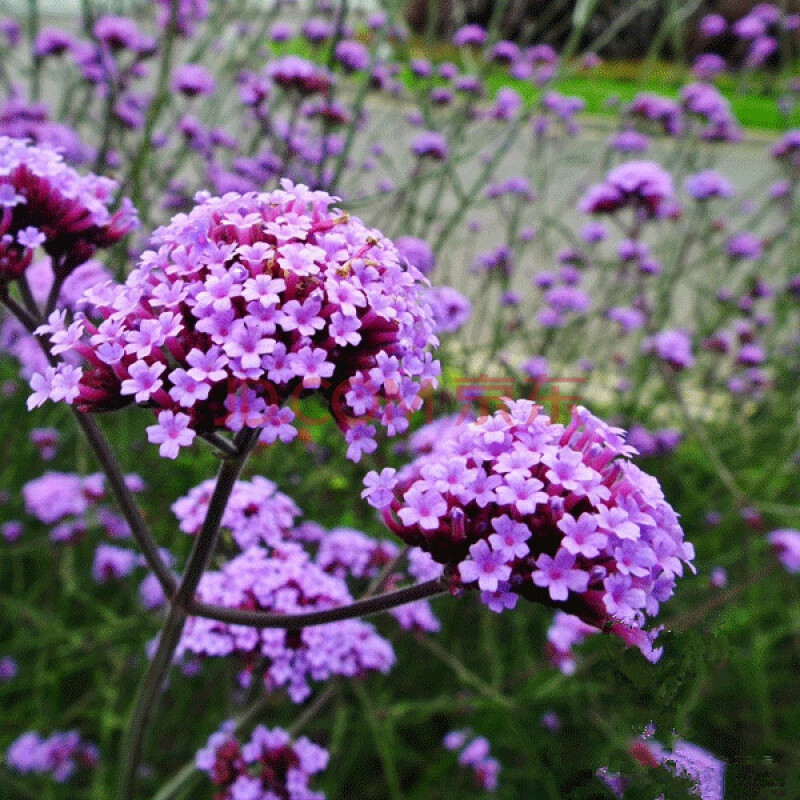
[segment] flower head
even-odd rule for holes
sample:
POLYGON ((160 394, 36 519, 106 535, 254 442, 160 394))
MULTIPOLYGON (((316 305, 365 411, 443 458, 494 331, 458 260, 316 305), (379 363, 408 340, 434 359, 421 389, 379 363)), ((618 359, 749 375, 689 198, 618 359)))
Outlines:
POLYGON ((767 538, 785 569, 791 573, 796 573, 800 572, 800 531, 789 529, 778 529, 768 534, 767 538))
MULTIPOLYGON (((349 620, 306 628, 298 632, 273 629, 258 630, 202 618, 190 618, 180 641, 179 652, 211 657, 239 655, 246 669, 252 668, 259 655, 265 662, 264 680, 268 689, 285 688, 294 702, 301 702, 311 693, 310 682, 328 680, 334 675, 357 676, 373 670, 388 672, 395 660, 391 645, 366 622, 349 620)), ((219 572, 207 572, 200 581, 197 596, 202 602, 288 614, 328 609, 351 603, 352 598, 344 581, 318 567, 298 544, 286 543, 270 551, 257 546, 250 548, 224 565, 219 572)))
POLYGON ((567 426, 551 422, 531 401, 507 401, 507 409, 469 424, 456 425, 432 442, 430 448, 398 473, 367 475, 365 496, 382 514, 388 526, 408 543, 430 553, 457 585, 478 587, 486 604, 498 611, 514 605, 517 595, 565 610, 597 629, 608 628, 654 657, 651 639, 641 629, 648 615, 656 614, 659 604, 671 595, 674 583, 693 558, 693 548, 685 542, 676 514, 664 499, 657 482, 630 463, 634 449, 625 443, 623 431, 609 426, 579 407, 567 426))
POLYGON ((21 276, 32 262, 34 251, 40 247, 51 257, 54 271, 60 280, 91 257, 98 249, 108 247, 117 242, 138 223, 129 202, 124 201, 120 210, 112 213, 109 207, 116 187, 114 180, 93 175, 82 176, 66 164, 58 152, 48 147, 31 145, 24 141, 0 135, 0 282, 13 280, 21 276))
MULTIPOLYGON (((155 408, 160 423, 148 429, 149 441, 160 444, 162 455, 173 457, 196 436, 217 429, 265 428, 264 441, 291 440, 292 413, 281 406, 312 392, 323 395, 339 424, 348 434, 352 459, 374 449, 375 426, 382 425, 391 435, 404 427, 397 421, 404 409, 412 409, 424 383, 435 382, 439 367, 425 351, 437 343, 431 311, 424 298, 426 280, 380 233, 333 207, 333 197, 286 181, 282 189, 263 194, 229 194, 219 199, 200 194, 197 207, 155 232, 152 244, 124 285, 101 286, 86 293, 103 318, 96 327, 86 324, 82 338, 71 346, 87 360, 83 370, 66 377, 63 365, 34 379, 33 406, 46 397, 66 399, 87 412, 118 408, 134 400, 155 408), (370 418, 352 426, 351 422, 370 408, 370 418)), ((51 339, 65 334, 49 326, 51 339)))
POLYGON ((597 184, 589 188, 582 198, 579 205, 581 211, 588 213, 613 213, 624 207, 632 207, 647 220, 664 214, 674 203, 674 189, 671 176, 658 164, 648 161, 631 161, 614 168, 607 175, 603 183, 597 184))
POLYGON ((324 770, 328 762, 328 752, 304 737, 293 742, 288 732, 280 728, 268 729, 262 725, 255 727, 249 740, 243 743, 236 737, 234 722, 228 721, 209 737, 207 744, 195 754, 196 768, 205 773, 218 790, 214 795, 219 800, 265 800, 275 798, 294 798, 308 800, 325 800, 321 793, 311 791, 309 781, 312 776, 324 770))

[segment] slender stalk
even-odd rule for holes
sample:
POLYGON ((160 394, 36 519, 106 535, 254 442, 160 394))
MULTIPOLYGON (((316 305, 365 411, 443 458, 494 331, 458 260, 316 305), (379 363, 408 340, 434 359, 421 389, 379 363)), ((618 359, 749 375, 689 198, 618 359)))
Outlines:
POLYGON ((20 321, 23 325, 32 335, 34 330, 38 327, 39 322, 26 311, 17 301, 10 297, 4 287, 0 287, 0 304, 6 307, 8 311, 20 321))
POLYGON ((245 428, 236 436, 235 445, 238 454, 236 458, 223 463, 220 468, 214 492, 209 503, 203 526, 195 541, 186 569, 175 597, 175 603, 185 608, 191 601, 201 577, 207 567, 215 548, 223 515, 236 481, 260 434, 260 429, 245 428))
POLYGON ((100 173, 105 170, 108 158, 114 126, 114 112, 118 95, 117 76, 108 70, 107 76, 106 95, 102 115, 102 128, 101 143, 94 164, 94 172, 100 173))
POLYGON ((158 697, 165 677, 172 663, 176 646, 186 621, 186 613, 173 604, 161 631, 158 648, 146 672, 143 680, 138 690, 130 723, 122 742, 121 753, 123 764, 118 796, 127 800, 133 797, 144 738, 144 734, 155 711, 158 697))
POLYGON ((147 114, 138 151, 129 173, 120 189, 120 193, 128 186, 130 186, 131 199, 135 207, 142 208, 142 177, 152 145, 152 135, 161 112, 169 98, 169 77, 171 72, 177 28, 179 0, 171 0, 170 12, 163 43, 162 54, 154 97, 147 114))
POLYGON ((55 275, 46 301, 44 314, 45 320, 56 308, 64 280, 57 275, 55 275))
POLYGON ((215 432, 206 433, 199 436, 217 449, 221 457, 226 458, 236 458, 237 452, 234 446, 223 436, 215 432))
POLYGON ((33 295, 26 276, 22 275, 17 282, 19 293, 25 308, 33 319, 38 319, 42 316, 37 303, 33 295))
MULTIPOLYGON (((340 5, 337 14, 335 32, 328 57, 327 66, 330 71, 334 71, 336 48, 344 37, 345 27, 348 11, 349 0, 340 0, 340 5)), ((321 138, 322 151, 317 169, 316 184, 321 185, 326 162, 328 158, 328 140, 331 128, 331 124, 327 117, 323 115, 321 138)), ((335 82, 331 82, 326 95, 326 103, 332 106, 335 96, 335 82)), ((357 120, 353 120, 353 124, 357 124, 357 120)))
POLYGON ((673 395, 677 399, 685 421, 705 451, 720 480, 733 497, 735 502, 739 508, 743 507, 746 503, 747 498, 734 476, 721 457, 704 426, 697 421, 689 408, 679 383, 668 367, 660 365, 662 376, 669 387, 673 395))
POLYGON ((145 737, 155 710, 188 616, 187 609, 215 548, 222 518, 235 483, 258 437, 260 430, 244 428, 236 437, 237 457, 222 463, 202 528, 196 539, 180 584, 173 596, 169 612, 160 636, 157 651, 147 670, 138 690, 130 723, 121 750, 120 778, 117 795, 120 800, 131 800, 134 796, 137 775, 141 761, 145 737))
MULTIPOLYGON (((158 546, 133 497, 127 486, 119 464, 107 440, 101 430, 90 416, 71 407, 78 424, 95 454, 100 465, 109 482, 114 495, 150 570, 155 574, 166 596, 171 598, 178 587, 174 576, 161 557, 158 546)), ((33 334, 41 321, 28 314, 20 305, 3 290, 0 294, 0 304, 4 305, 22 324, 39 345, 51 365, 58 363, 45 342, 33 334)))
POLYGON ((30 88, 31 101, 39 101, 41 80, 40 77, 42 62, 41 58, 35 53, 35 44, 38 37, 40 25, 40 10, 37 0, 28 0, 28 34, 30 42, 32 65, 30 88))
POLYGON ((728 605, 742 594, 753 586, 779 571, 779 566, 776 562, 768 565, 758 572, 753 574, 742 582, 712 596, 706 603, 689 609, 677 615, 671 619, 667 620, 666 625, 669 631, 683 632, 691 629, 699 625, 713 612, 728 605))
MULTIPOLYGON (((386 40, 390 26, 387 24, 379 31, 373 46, 372 58, 368 67, 364 74, 360 87, 351 108, 352 119, 347 131, 344 147, 336 162, 331 179, 326 188, 336 191, 355 142, 358 129, 358 121, 361 117, 362 111, 371 87, 371 78, 372 72, 377 62, 377 53, 383 45, 386 40)), ((393 0, 389 4, 390 17, 394 19, 399 0, 393 0)))
POLYGON ((515 123, 511 123, 508 130, 491 157, 468 190, 456 209, 449 215, 433 245, 434 252, 439 254, 459 224, 470 205, 471 199, 475 197, 481 188, 487 181, 502 158, 507 154, 509 149, 518 136, 526 118, 521 114, 520 117, 515 123))
POLYGON ((232 624, 246 625, 259 628, 275 628, 292 630, 360 617, 389 610, 408 603, 446 593, 448 588, 439 578, 422 583, 355 601, 348 605, 330 609, 299 614, 279 614, 218 606, 197 602, 189 602, 187 609, 191 614, 232 624))
POLYGON ((114 455, 106 438, 91 416, 73 409, 74 416, 84 434, 109 482, 110 486, 136 541, 146 560, 149 568, 156 576, 166 596, 171 597, 176 591, 177 583, 174 575, 162 558, 158 546, 149 529, 131 493, 128 489, 118 462, 114 455))

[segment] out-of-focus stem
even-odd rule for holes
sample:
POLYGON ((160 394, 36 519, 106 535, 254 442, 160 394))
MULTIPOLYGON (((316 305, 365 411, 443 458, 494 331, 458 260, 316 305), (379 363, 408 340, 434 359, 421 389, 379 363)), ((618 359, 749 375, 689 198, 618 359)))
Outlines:
POLYGON ((516 139, 522 127, 525 123, 525 117, 521 115, 519 119, 512 125, 499 144, 496 150, 467 191, 457 207, 448 218, 434 244, 432 249, 438 255, 453 233, 468 209, 473 199, 485 184, 499 162, 516 139))
POLYGON ((38 0, 28 0, 28 34, 30 42, 32 64, 31 69, 30 94, 33 102, 38 101, 40 96, 40 88, 41 58, 36 54, 35 49, 36 40, 39 34, 40 22, 40 12, 38 0))
POLYGON ((743 507, 746 503, 746 495, 739 486, 736 479, 723 460, 713 443, 707 431, 694 417, 691 413, 679 383, 666 366, 660 365, 663 378, 678 402, 686 423, 705 451, 718 477, 732 495, 738 507, 743 507))
POLYGON ((126 186, 130 186, 131 199, 135 207, 141 208, 142 194, 142 177, 152 145, 152 135, 161 112, 169 98, 168 83, 171 71, 177 33, 177 23, 179 0, 171 0, 169 18, 167 22, 155 93, 147 113, 138 152, 133 160, 131 169, 120 190, 120 194, 126 186))
POLYGON ((166 596, 170 597, 178 586, 175 577, 161 556, 159 549, 131 493, 128 489, 120 467, 105 436, 90 415, 73 409, 74 416, 91 447, 110 485, 116 499, 139 547, 145 558, 148 566, 156 576, 166 596))

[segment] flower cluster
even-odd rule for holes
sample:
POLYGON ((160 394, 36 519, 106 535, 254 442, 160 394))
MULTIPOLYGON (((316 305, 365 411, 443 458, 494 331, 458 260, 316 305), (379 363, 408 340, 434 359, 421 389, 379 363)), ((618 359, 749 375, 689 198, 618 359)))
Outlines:
MULTIPOLYGON (((244 663, 243 680, 247 680, 261 660, 265 665, 264 680, 268 689, 286 688, 292 700, 299 703, 311 693, 310 681, 325 681, 336 675, 355 677, 374 670, 389 672, 395 658, 391 645, 368 624, 357 620, 335 622, 294 631, 275 629, 261 630, 192 616, 187 623, 178 648, 178 654, 192 653, 208 657, 238 655, 244 663)), ((344 581, 320 569, 301 546, 289 543, 270 551, 256 547, 250 548, 224 565, 220 570, 204 573, 196 594, 199 601, 231 607, 290 614, 329 609, 350 604, 353 600, 344 581)))
POLYGON ((700 124, 700 138, 712 141, 739 141, 743 135, 742 131, 731 109, 729 101, 712 84, 701 82, 688 84, 681 89, 680 98, 684 111, 688 118, 688 124, 700 124))
POLYGON ((779 529, 771 532, 766 536, 769 543, 775 551, 781 563, 788 572, 793 573, 800 573, 800 531, 792 529, 779 529))
MULTIPOLYGON (((277 548, 280 552, 286 543, 300 544, 307 552, 312 553, 315 567, 342 582, 371 580, 400 555, 399 547, 391 541, 375 539, 351 528, 340 527, 327 531, 316 523, 298 520, 301 511, 289 497, 278 490, 274 482, 257 475, 251 481, 239 480, 234 486, 220 525, 243 552, 252 547, 277 548)), ((173 503, 172 510, 179 521, 181 531, 195 536, 202 525, 214 487, 214 480, 207 480, 173 503)), ((410 576, 421 582, 440 577, 442 568, 420 549, 409 550, 407 574, 397 565, 385 579, 386 586, 395 586, 410 576)), ((403 629, 426 632, 437 632, 441 626, 425 599, 390 610, 403 629)))
POLYGON ((29 103, 17 96, 12 96, 0 105, 0 136, 6 136, 12 139, 28 140, 34 144, 59 152, 68 163, 75 165, 83 164, 89 161, 94 155, 91 148, 82 143, 75 131, 67 125, 52 120, 47 105, 41 102, 29 103))
POLYGON ((58 430, 54 428, 34 428, 30 434, 30 439, 36 448, 42 460, 49 461, 56 457, 58 449, 58 445, 60 438, 60 434, 58 430))
POLYGON ((625 207, 632 207, 640 219, 651 219, 673 213, 675 208, 674 187, 670 174, 657 164, 649 161, 631 161, 614 168, 606 176, 604 181, 589 188, 583 196, 579 204, 580 210, 588 214, 614 213, 625 207))
POLYGON ((286 731, 280 728, 268 729, 260 724, 253 731, 249 740, 243 743, 237 737, 234 723, 230 721, 222 724, 219 730, 210 736, 205 746, 196 753, 195 763, 199 771, 206 773, 218 790, 214 795, 217 800, 324 800, 324 794, 310 790, 309 779, 327 768, 328 752, 304 737, 294 741, 286 731))
POLYGON ((681 432, 675 429, 669 428, 654 430, 649 430, 641 425, 635 425, 630 428, 628 436, 628 443, 636 449, 640 457, 646 458, 665 455, 674 451, 682 440, 683 436, 681 432))
POLYGON ((13 769, 21 773, 30 773, 49 774, 53 780, 60 783, 66 781, 79 769, 92 769, 97 766, 99 754, 95 745, 82 741, 77 731, 57 732, 46 738, 32 730, 21 735, 10 745, 6 754, 6 763, 13 769))
POLYGON ((434 270, 436 263, 436 258, 429 244, 424 240, 416 237, 408 236, 403 236, 396 240, 395 245, 400 253, 406 261, 419 270, 422 274, 427 276, 434 270))
POLYGON ((425 296, 431 308, 436 334, 454 333, 466 324, 472 314, 472 305, 469 299, 452 287, 444 286, 431 288, 425 296))
POLYGON ((334 78, 325 68, 298 56, 288 55, 271 62, 268 66, 266 72, 267 77, 276 84, 284 89, 294 91, 304 96, 327 92, 333 83, 334 78))
MULTIPOLYGON (((678 100, 647 92, 638 93, 624 109, 628 124, 643 122, 648 128, 657 127, 663 134, 674 137, 696 135, 705 140, 714 141, 739 141, 742 137, 742 131, 731 109, 729 101, 711 84, 701 81, 683 86, 678 100)), ((700 64, 700 73, 715 71, 715 63, 700 64)), ((623 133, 637 133, 628 127, 623 133)))
POLYGON ((149 441, 160 444, 160 455, 172 458, 197 435, 220 429, 263 428, 261 442, 289 441, 296 435, 293 411, 284 404, 314 392, 324 396, 349 444, 348 456, 354 460, 375 449, 375 422, 392 434, 407 428, 406 412, 419 406, 422 382, 435 383, 439 367, 426 348, 436 344, 430 310, 422 297, 425 280, 380 233, 333 207, 333 197, 286 181, 283 189, 263 194, 201 196, 194 210, 154 233, 153 245, 123 286, 106 284, 88 291, 86 298, 104 318, 98 326, 81 317, 68 326, 59 315, 42 328, 59 351, 71 347, 88 361, 84 370, 67 363, 34 377, 30 408, 50 399, 62 399, 87 412, 115 409, 133 401, 154 408, 159 423, 148 429, 149 441))
POLYGON ((6 683, 12 681, 17 675, 19 669, 18 664, 14 658, 10 656, 2 656, 0 659, 0 683, 6 683))
POLYGON ((652 353, 675 370, 681 370, 693 366, 695 360, 692 354, 692 344, 690 335, 685 330, 675 329, 667 329, 657 333, 651 337, 647 337, 642 343, 642 353, 652 353))
MULTIPOLYGON (((704 800, 723 800, 725 793, 725 780, 726 764, 707 750, 689 741, 677 739, 670 751, 652 739, 652 725, 643 737, 638 738, 630 743, 630 752, 632 757, 644 767, 663 767, 674 776, 689 779, 692 785, 692 793, 704 800)), ((619 773, 612 773, 606 768, 602 768, 596 772, 598 777, 610 788, 614 795, 622 800, 625 796, 630 780, 619 773)))
MULTIPOLYGON (((15 317, 7 315, 0 322, 0 349, 12 354, 19 362, 21 366, 20 375, 29 382, 35 373, 44 373, 48 367, 48 362, 38 342, 15 317)), ((92 259, 78 267, 68 275, 60 286, 56 303, 56 309, 75 311, 79 309, 88 310, 86 304, 82 302, 83 292, 90 286, 108 281, 111 275, 99 261, 92 259)), ((46 258, 36 260, 26 269, 25 276, 34 299, 42 308, 49 297, 55 278, 50 259, 46 258)), ((65 361, 78 363, 79 357, 67 351, 60 355, 65 361)))
MULTIPOLYGON (((232 537, 240 549, 244 550, 255 545, 276 546, 290 539, 295 529, 295 520, 302 513, 291 498, 279 491, 273 482, 261 476, 254 476, 251 481, 239 480, 235 484, 221 521, 221 526, 230 531, 232 537)), ((202 526, 216 482, 210 479, 193 488, 187 495, 177 500, 172 506, 172 510, 179 521, 180 530, 190 535, 196 535, 202 526)))
POLYGON ((0 135, 0 271, 0 282, 19 278, 31 263, 35 252, 40 246, 51 257, 56 278, 62 279, 76 267, 85 262, 99 249, 111 246, 133 229, 138 221, 132 207, 126 200, 118 211, 112 213, 109 208, 117 184, 110 179, 92 175, 82 176, 64 162, 63 157, 56 151, 0 135))
POLYGON ((458 752, 458 762, 461 766, 471 769, 477 786, 488 791, 495 791, 497 788, 500 765, 498 761, 490 755, 490 743, 484 736, 474 736, 470 730, 456 730, 450 732, 444 737, 443 744, 447 750, 458 752))
POLYGON ((96 500, 103 494, 103 477, 99 474, 85 478, 71 473, 47 472, 39 478, 30 481, 24 485, 22 490, 27 512, 46 524, 52 524, 68 516, 82 516, 88 509, 91 501, 96 500))
MULTIPOLYGON (((130 537, 130 530, 125 520, 110 511, 105 505, 106 495, 104 476, 100 473, 84 476, 72 473, 50 471, 24 485, 22 491, 27 513, 47 525, 54 525, 50 534, 51 540, 58 542, 73 542, 80 538, 94 521, 102 527, 111 539, 120 539, 130 537), (89 511, 94 516, 90 520, 89 511)), ((144 483, 138 475, 132 473, 125 478, 129 491, 138 492, 144 490, 144 483)))
POLYGON ((622 430, 607 425, 579 406, 567 426, 553 422, 532 401, 508 401, 506 409, 459 427, 454 435, 446 436, 400 472, 389 469, 368 474, 363 497, 382 512, 385 523, 405 541, 428 552, 445 567, 455 586, 479 587, 483 602, 496 611, 514 607, 519 596, 568 611, 591 625, 617 634, 655 659, 651 637, 642 630, 646 617, 654 615, 673 592, 676 579, 693 557, 693 547, 685 541, 676 514, 665 500, 656 480, 642 472, 628 458, 636 452, 625 441, 622 430))

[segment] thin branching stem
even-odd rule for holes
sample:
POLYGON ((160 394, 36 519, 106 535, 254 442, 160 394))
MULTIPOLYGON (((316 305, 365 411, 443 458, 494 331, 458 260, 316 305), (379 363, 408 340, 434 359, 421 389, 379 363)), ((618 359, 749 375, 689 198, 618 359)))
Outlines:
POLYGON ((188 609, 191 614, 232 624, 247 625, 259 628, 276 628, 290 630, 325 624, 332 622, 360 617, 389 610, 408 603, 446 593, 448 588, 439 578, 429 581, 389 592, 357 600, 348 605, 325 610, 296 614, 279 614, 218 606, 197 602, 190 603, 188 609))
POLYGON ((136 697, 130 723, 121 750, 120 776, 117 797, 121 800, 131 800, 134 796, 136 781, 149 724, 157 708, 159 696, 172 663, 188 616, 187 609, 215 549, 222 518, 237 479, 258 438, 260 430, 245 428, 237 436, 235 442, 238 454, 236 458, 224 461, 221 465, 203 525, 196 539, 180 584, 172 597, 168 615, 160 635, 157 651, 146 672, 136 697))

